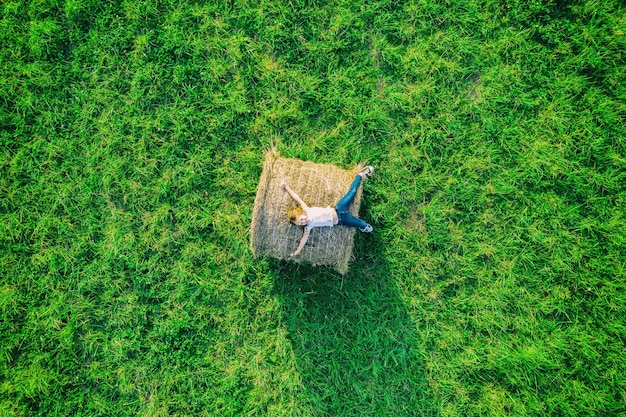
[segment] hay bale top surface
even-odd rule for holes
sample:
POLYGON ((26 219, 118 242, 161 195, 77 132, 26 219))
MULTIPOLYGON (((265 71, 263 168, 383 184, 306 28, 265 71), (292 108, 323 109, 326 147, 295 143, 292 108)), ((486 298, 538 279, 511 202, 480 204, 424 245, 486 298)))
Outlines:
MULTIPOLYGON (((351 255, 355 229, 342 226, 316 228, 312 230, 306 245, 298 257, 288 257, 297 247, 304 230, 288 221, 287 212, 295 203, 288 193, 281 188, 280 183, 283 179, 309 206, 335 206, 339 199, 345 195, 356 175, 362 168, 362 164, 347 170, 328 164, 319 164, 297 159, 283 158, 275 151, 269 151, 266 155, 254 205, 251 229, 251 247, 255 255, 266 255, 281 259, 290 259, 296 262, 306 262, 316 265, 324 265, 332 267, 342 274, 346 273, 351 255)), ((350 208, 352 214, 357 215, 360 206, 361 188, 360 188, 350 208)))

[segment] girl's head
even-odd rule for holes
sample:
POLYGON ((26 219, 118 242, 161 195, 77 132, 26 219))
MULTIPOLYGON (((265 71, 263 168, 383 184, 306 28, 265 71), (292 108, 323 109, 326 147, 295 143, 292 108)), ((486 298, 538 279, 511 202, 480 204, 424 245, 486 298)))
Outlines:
POLYGON ((309 220, 304 211, 300 205, 293 205, 288 211, 288 217, 291 222, 298 226, 303 226, 307 225, 309 220))

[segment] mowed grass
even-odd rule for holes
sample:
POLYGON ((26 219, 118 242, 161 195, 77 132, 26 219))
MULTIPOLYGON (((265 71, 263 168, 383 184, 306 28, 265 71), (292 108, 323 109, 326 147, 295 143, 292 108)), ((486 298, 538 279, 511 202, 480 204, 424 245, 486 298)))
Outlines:
POLYGON ((0 6, 0 416, 626 416, 626 216, 626 64, 626 10, 620 1, 314 1, 220 2, 55 0, 3 1, 0 6), (347 167, 363 161, 376 166, 376 175, 366 183, 361 215, 376 228, 371 235, 357 235, 351 271, 342 277, 330 270, 251 257, 248 229, 264 152, 273 145, 284 155, 347 167))

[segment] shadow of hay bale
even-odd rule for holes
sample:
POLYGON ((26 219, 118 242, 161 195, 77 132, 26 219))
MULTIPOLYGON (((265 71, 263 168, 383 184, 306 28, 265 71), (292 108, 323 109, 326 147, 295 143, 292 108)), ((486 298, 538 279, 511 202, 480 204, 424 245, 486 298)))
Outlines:
POLYGON ((338 416, 353 415, 436 416, 437 412, 433 393, 429 385, 424 348, 428 342, 416 329, 418 325, 408 313, 392 267, 385 256, 385 244, 377 233, 355 237, 355 252, 367 254, 354 260, 350 272, 340 277, 330 270, 269 260, 267 264, 274 283, 274 291, 281 305, 281 324, 286 326, 286 336, 294 353, 297 369, 305 389, 298 397, 300 401, 310 407, 308 415, 338 416))
MULTIPOLYGON (((280 187, 282 178, 306 201, 315 206, 334 206, 347 191, 356 174, 363 168, 359 165, 350 170, 345 170, 333 165, 316 163, 281 157, 277 151, 267 152, 255 199, 251 227, 251 248, 255 256, 267 256, 276 258, 332 267, 343 275, 347 272, 352 250, 355 229, 341 226, 320 228, 313 229, 306 245, 297 258, 288 257, 297 247, 303 232, 302 228, 294 225, 287 219, 287 212, 293 203, 292 197, 280 187)), ((350 209, 351 213, 358 216, 362 192, 360 187, 350 209)))

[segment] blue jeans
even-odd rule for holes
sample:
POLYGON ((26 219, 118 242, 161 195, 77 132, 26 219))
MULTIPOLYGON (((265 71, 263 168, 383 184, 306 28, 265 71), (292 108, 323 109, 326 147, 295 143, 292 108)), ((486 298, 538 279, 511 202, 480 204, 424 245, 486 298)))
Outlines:
POLYGON ((367 226, 366 222, 352 215, 349 211, 349 207, 355 196, 362 178, 359 174, 352 183, 349 190, 346 195, 339 200, 335 207, 338 217, 339 222, 337 224, 361 229, 363 229, 367 226))

